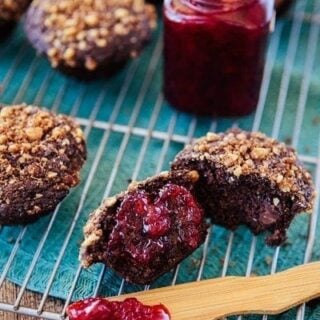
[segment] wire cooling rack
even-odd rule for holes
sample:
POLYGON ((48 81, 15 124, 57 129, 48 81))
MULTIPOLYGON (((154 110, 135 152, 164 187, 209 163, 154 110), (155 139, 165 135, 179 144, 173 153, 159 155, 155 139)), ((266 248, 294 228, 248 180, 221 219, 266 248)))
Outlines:
MULTIPOLYGON (((176 112, 167 105, 161 93, 161 56, 162 48, 161 25, 154 40, 139 59, 133 61, 113 79, 88 84, 65 78, 51 69, 45 60, 35 56, 19 30, 0 47, 0 62, 1 102, 10 104, 24 102, 43 105, 55 111, 67 113, 76 118, 83 127, 89 142, 89 158, 82 183, 55 211, 51 216, 43 219, 43 228, 37 239, 37 244, 30 252, 32 257, 27 264, 16 295, 9 302, 7 298, 0 302, 0 310, 46 319, 63 319, 67 305, 75 298, 81 279, 86 272, 75 261, 73 278, 68 284, 63 305, 58 312, 48 311, 48 302, 50 295, 57 296, 52 290, 57 280, 60 266, 71 253, 73 235, 81 228, 89 212, 105 197, 125 188, 126 179, 141 179, 167 168, 175 153, 195 137, 205 134, 208 130, 220 131, 232 126, 238 126, 248 130, 262 130, 274 137, 286 141, 298 149, 301 159, 313 173, 317 190, 320 189, 320 104, 320 73, 319 67, 320 53, 319 29, 320 25, 320 1, 299 0, 292 14, 277 22, 276 29, 271 38, 259 104, 254 115, 240 119, 210 119, 196 118, 176 112), (54 263, 44 285, 37 307, 33 308, 22 302, 42 256, 49 253, 54 255, 54 263), (58 238, 59 250, 48 253, 47 243, 55 236, 59 216, 72 197, 74 202, 70 213, 71 217, 58 238)), ((196 253, 167 275, 161 285, 172 285, 186 281, 198 281, 205 278, 235 274, 245 275, 274 273, 281 269, 319 259, 315 247, 320 230, 318 226, 319 196, 312 216, 301 216, 302 223, 291 231, 291 238, 301 237, 303 250, 295 252, 296 256, 288 262, 291 248, 288 242, 285 247, 267 248, 260 237, 253 236, 244 228, 232 233, 217 226, 211 227, 204 244, 196 253), (268 267, 260 268, 263 259, 268 267)), ((27 235, 34 226, 11 228, 3 227, 0 232, 13 235, 9 242, 12 247, 1 264, 0 288, 3 292, 7 279, 12 280, 12 269, 21 250, 29 250, 23 247, 27 235)), ((92 295, 115 294, 136 290, 149 289, 129 285, 119 278, 114 284, 105 279, 111 271, 101 266, 94 269, 95 281, 92 295)), ((319 313, 312 316, 309 308, 304 305, 286 314, 282 319, 320 319, 319 313)), ((256 318, 266 320, 268 316, 261 316, 256 318)))

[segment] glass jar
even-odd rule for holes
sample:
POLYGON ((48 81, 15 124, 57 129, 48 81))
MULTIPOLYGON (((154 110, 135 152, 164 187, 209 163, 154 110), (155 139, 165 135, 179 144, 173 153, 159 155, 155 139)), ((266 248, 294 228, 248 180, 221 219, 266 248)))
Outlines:
POLYGON ((164 11, 164 91, 166 99, 178 109, 203 115, 234 116, 246 115, 253 111, 257 105, 263 72, 267 43, 273 12, 274 0, 165 0, 164 11))

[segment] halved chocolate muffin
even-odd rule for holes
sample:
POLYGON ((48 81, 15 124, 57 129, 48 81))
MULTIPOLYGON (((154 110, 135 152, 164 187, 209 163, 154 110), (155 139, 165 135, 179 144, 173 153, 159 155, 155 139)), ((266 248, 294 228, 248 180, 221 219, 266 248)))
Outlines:
POLYGON ((172 173, 165 172, 139 183, 132 183, 126 191, 112 198, 108 198, 96 211, 92 213, 88 222, 84 229, 85 239, 81 247, 81 259, 83 267, 88 267, 94 263, 101 262, 112 268, 128 281, 139 284, 149 284, 165 272, 169 271, 190 254, 205 241, 207 230, 203 211, 193 194, 194 184, 198 181, 199 176, 196 171, 176 171, 172 173))
POLYGON ((246 225, 256 234, 264 231, 268 231, 272 234, 267 237, 266 242, 271 245, 280 245, 286 238, 286 231, 295 215, 304 211, 310 211, 313 205, 314 189, 311 176, 303 167, 293 149, 259 132, 248 132, 237 129, 233 129, 224 133, 211 133, 189 145, 177 156, 172 164, 172 170, 198 170, 200 178, 195 187, 197 199, 201 204, 214 223, 233 229, 242 224, 246 225))

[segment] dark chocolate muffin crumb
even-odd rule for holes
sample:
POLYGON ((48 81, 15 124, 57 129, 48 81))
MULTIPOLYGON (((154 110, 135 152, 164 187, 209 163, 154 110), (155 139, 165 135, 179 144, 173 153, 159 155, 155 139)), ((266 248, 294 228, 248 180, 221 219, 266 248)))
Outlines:
POLYGON ((314 195, 314 190, 310 173, 306 171, 298 160, 296 152, 291 148, 259 132, 250 133, 235 128, 225 133, 211 133, 188 146, 177 156, 172 165, 172 170, 197 170, 201 178, 196 188, 199 202, 203 205, 214 222, 233 229, 242 224, 246 224, 256 233, 267 230, 273 234, 267 238, 267 243, 276 245, 282 243, 285 239, 286 230, 296 213, 312 210, 314 195))
POLYGON ((142 182, 138 183, 132 183, 126 191, 113 198, 108 198, 91 216, 84 230, 85 240, 81 247, 81 259, 83 267, 88 267, 94 263, 101 262, 112 268, 128 281, 139 284, 148 284, 164 273, 169 271, 205 241, 207 226, 205 222, 203 210, 193 195, 193 186, 199 178, 198 172, 193 171, 189 172, 181 171, 172 173, 166 172, 142 182))
POLYGON ((23 224, 34 221, 40 217, 52 211, 56 206, 68 193, 70 188, 76 186, 79 182, 79 172, 86 158, 86 151, 84 137, 81 129, 70 117, 56 114, 34 106, 17 105, 9 107, 1 107, 0 118, 0 224, 8 225, 17 224, 23 224))
POLYGON ((65 71, 77 76, 100 73, 106 74, 131 57, 136 57, 151 36, 151 30, 156 26, 156 14, 153 6, 144 4, 143 0, 63 0, 58 2, 54 0, 34 0, 27 13, 25 24, 27 36, 38 52, 46 54, 53 68, 58 67, 65 71))

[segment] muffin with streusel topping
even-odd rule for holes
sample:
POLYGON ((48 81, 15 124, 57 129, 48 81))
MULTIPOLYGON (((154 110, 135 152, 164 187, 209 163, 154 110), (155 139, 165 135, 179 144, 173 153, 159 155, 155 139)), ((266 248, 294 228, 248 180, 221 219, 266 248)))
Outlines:
POLYGON ((40 217, 53 211, 61 200, 68 194, 70 189, 80 182, 80 170, 86 160, 86 150, 84 136, 80 126, 71 118, 64 115, 58 115, 46 110, 34 106, 20 105, 0 107, 0 225, 8 225, 25 224, 36 220, 40 217))
POLYGON ((99 75, 106 76, 110 75, 126 62, 130 58, 137 56, 151 37, 151 33, 156 24, 156 15, 155 8, 141 0, 64 0, 60 1, 52 0, 34 0, 31 5, 26 15, 25 28, 28 39, 38 52, 46 55, 52 66, 74 76, 82 78, 91 78, 99 75))
POLYGON ((201 138, 191 145, 187 146, 175 159, 172 165, 172 170, 195 170, 199 172, 200 180, 197 184, 197 198, 214 223, 233 229, 242 224, 246 225, 256 234, 267 230, 271 233, 266 240, 269 245, 280 245, 286 238, 286 231, 295 215, 304 211, 311 211, 314 197, 314 189, 311 176, 302 165, 293 149, 278 141, 258 132, 248 132, 237 129, 233 129, 224 133, 208 133, 206 137, 201 138))

